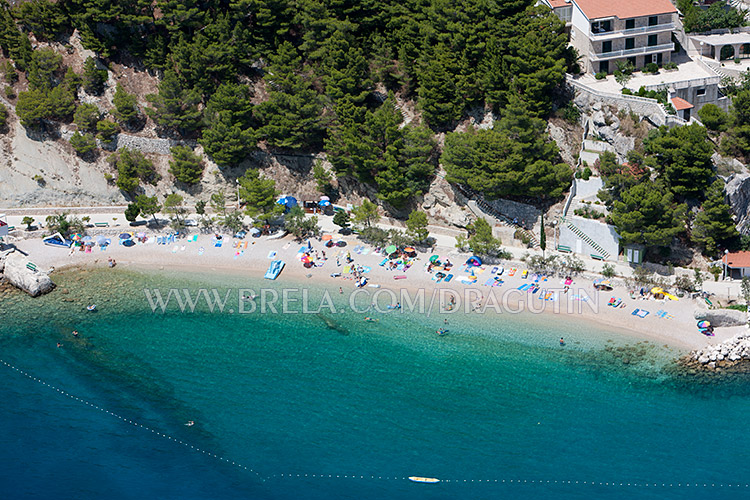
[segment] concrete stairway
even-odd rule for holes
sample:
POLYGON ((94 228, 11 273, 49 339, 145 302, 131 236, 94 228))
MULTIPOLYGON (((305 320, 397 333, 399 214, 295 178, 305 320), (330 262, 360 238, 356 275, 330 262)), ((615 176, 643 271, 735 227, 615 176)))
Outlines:
POLYGON ((565 225, 575 234, 595 250, 597 251, 599 255, 605 259, 609 259, 611 256, 609 252, 608 252, 595 241, 590 237, 583 231, 569 220, 565 218, 560 218, 560 222, 565 225))

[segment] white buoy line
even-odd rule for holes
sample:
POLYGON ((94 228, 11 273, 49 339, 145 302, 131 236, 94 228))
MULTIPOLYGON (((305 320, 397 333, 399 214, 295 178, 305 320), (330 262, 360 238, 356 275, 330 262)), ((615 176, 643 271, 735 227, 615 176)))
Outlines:
MULTIPOLYGON (((297 474, 287 473, 264 476, 257 471, 240 463, 200 448, 115 413, 50 384, 15 366, 1 359, 0 363, 14 371, 73 400, 109 415, 134 426, 142 429, 162 438, 184 446, 192 450, 254 474, 263 482, 273 479, 334 479, 411 481, 411 477, 343 474, 297 474)), ((524 485, 570 485, 645 488, 726 488, 743 489, 750 488, 750 484, 731 483, 677 482, 668 483, 662 482, 635 482, 563 480, 506 479, 440 479, 433 482, 438 483, 468 484, 472 483, 524 485)))

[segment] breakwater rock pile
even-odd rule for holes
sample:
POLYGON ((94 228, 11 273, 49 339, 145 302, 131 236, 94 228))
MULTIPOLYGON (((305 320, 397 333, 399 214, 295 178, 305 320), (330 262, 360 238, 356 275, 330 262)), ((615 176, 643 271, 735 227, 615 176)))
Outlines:
POLYGON ((734 369, 734 371, 750 371, 750 333, 743 333, 729 339, 721 343, 698 350, 694 351, 682 361, 684 365, 694 367, 699 367, 712 370, 723 369, 734 369))

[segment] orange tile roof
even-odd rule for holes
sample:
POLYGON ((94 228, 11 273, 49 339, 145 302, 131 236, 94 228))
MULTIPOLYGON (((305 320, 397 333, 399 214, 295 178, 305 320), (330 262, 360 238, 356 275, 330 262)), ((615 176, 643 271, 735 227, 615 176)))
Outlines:
POLYGON ((676 110, 679 111, 687 109, 690 109, 694 107, 692 104, 685 100, 679 97, 675 97, 671 99, 671 100, 676 110))
POLYGON ((568 6, 572 5, 571 0, 548 0, 549 3, 552 9, 568 6))
POLYGON ((668 0, 573 0, 580 8, 589 20, 610 17, 616 17, 620 19, 624 19, 670 13, 676 13, 677 11, 673 4, 668 0))
POLYGON ((725 255, 722 259, 723 262, 727 264, 727 266, 733 268, 737 268, 750 267, 750 251, 741 251, 739 252, 733 252, 725 255))

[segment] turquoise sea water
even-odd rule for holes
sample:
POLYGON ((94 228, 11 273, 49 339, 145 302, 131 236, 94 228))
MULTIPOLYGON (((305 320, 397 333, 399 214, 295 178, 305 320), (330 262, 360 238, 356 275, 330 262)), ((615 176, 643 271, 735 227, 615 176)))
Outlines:
MULTIPOLYGON (((246 314, 209 312, 203 303, 192 313, 180 313, 175 304, 153 314, 142 289, 219 287, 225 289, 291 286, 234 277, 148 275, 124 271, 88 271, 59 275, 57 292, 35 300, 16 294, 3 299, 0 327, 0 358, 29 376, 0 364, 0 498, 142 499, 451 498, 670 498, 738 498, 750 496, 750 433, 746 432, 750 398, 745 382, 719 385, 676 380, 663 370, 677 353, 663 347, 594 331, 595 327, 550 316, 450 316, 449 336, 435 335, 444 318, 410 314, 378 314, 379 323, 363 322, 363 314, 246 314), (412 475, 438 477, 445 481, 436 485, 414 484, 403 478, 412 475), (96 314, 84 310, 89 302, 99 305, 96 314), (563 349, 556 342, 562 335, 568 343, 563 349), (133 420, 136 427, 106 412, 133 420), (63 390, 85 403, 57 392, 63 390)), ((338 307, 346 304, 336 287, 331 296, 338 307)), ((310 291, 311 304, 318 304, 322 291, 310 291)))

